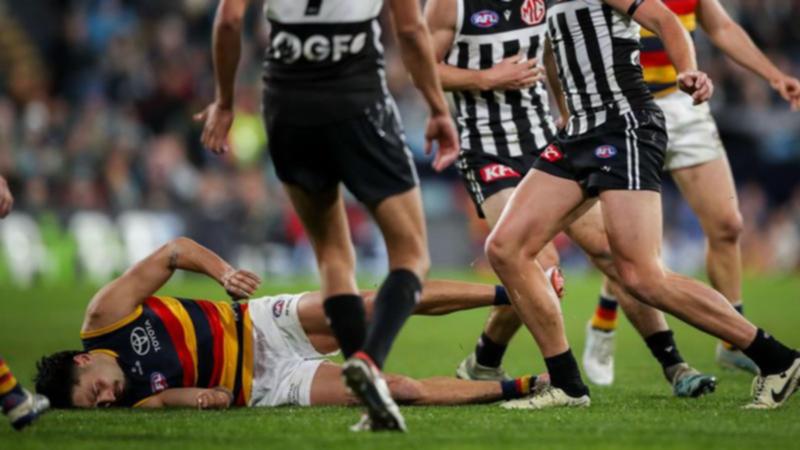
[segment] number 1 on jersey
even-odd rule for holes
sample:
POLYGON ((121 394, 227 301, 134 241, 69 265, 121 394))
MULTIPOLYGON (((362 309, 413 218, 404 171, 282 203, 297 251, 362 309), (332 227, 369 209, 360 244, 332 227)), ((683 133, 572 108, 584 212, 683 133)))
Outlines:
POLYGON ((321 8, 322 0, 308 0, 307 6, 305 12, 305 16, 314 16, 319 14, 321 8))

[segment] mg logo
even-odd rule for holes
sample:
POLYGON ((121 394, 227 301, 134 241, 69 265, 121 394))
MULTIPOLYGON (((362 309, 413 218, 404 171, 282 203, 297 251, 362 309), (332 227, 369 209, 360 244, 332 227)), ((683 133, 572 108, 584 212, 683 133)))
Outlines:
POLYGON ((135 327, 132 331, 130 335, 130 342, 133 350, 137 355, 143 356, 147 354, 150 350, 150 340, 144 328, 140 327, 135 327))
POLYGON ((546 14, 546 6, 544 0, 525 0, 521 8, 521 17, 524 22, 529 25, 535 25, 542 22, 546 14))

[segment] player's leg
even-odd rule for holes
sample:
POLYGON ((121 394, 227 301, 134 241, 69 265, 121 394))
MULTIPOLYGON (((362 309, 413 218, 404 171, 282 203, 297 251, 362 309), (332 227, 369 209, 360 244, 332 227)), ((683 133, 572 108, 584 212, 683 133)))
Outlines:
MULTIPOLYGON (((741 291, 741 256, 739 240, 742 230, 742 218, 739 210, 736 190, 727 157, 723 154, 718 158, 700 165, 672 170, 672 176, 686 200, 697 216, 707 238, 707 273, 712 286, 726 297, 739 313, 743 313, 743 307, 741 291)), ((720 342, 717 349, 717 361, 725 367, 740 369, 755 373, 757 367, 739 349, 726 342, 720 342)))
POLYGON ((415 187, 403 193, 389 197, 370 209, 383 235, 386 244, 389 262, 389 273, 375 296, 371 321, 364 350, 379 368, 383 367, 386 358, 393 342, 406 320, 414 310, 421 296, 422 282, 427 275, 430 263, 427 247, 427 235, 419 188, 415 187))
MULTIPOLYGON (((661 364, 664 375, 673 388, 675 395, 681 397, 695 397, 713 391, 716 381, 713 376, 702 374, 688 365, 681 356, 677 345, 662 313, 658 310, 636 300, 618 285, 619 279, 609 246, 600 205, 596 205, 568 227, 567 233, 588 256, 593 263, 605 276, 603 290, 614 299, 614 303, 619 302, 629 320, 641 336, 656 359, 661 364)), ((587 326, 586 342, 582 360, 588 378, 597 384, 606 385, 613 383, 614 365, 614 333, 612 324, 616 321, 615 309, 601 308, 605 311, 598 311, 587 326)))
POLYGON ((539 253, 554 236, 586 209, 583 192, 577 182, 534 169, 525 178, 513 194, 498 223, 487 240, 486 248, 488 259, 510 295, 511 300, 520 317, 534 337, 544 358, 553 385, 546 397, 552 401, 541 403, 545 396, 533 399, 535 404, 526 407, 541 407, 563 405, 585 406, 589 403, 588 390, 580 378, 580 373, 565 336, 559 300, 536 258, 539 253))
MULTIPOLYGON (((539 386, 537 377, 526 376, 503 381, 484 381, 464 380, 447 377, 435 377, 417 380, 402 375, 386 374, 385 377, 392 396, 398 403, 418 405, 460 405, 486 403, 505 399, 508 400, 523 397, 539 386)), ((312 381, 310 402, 311 406, 334 405, 353 405, 359 402, 341 383, 341 366, 326 362, 319 366, 312 381)))
MULTIPOLYGON (((500 380, 509 378, 507 374, 501 367, 502 360, 509 343, 520 327, 522 323, 511 305, 493 307, 485 324, 484 329, 476 344, 474 352, 466 357, 458 366, 456 374, 459 378, 475 380, 500 380)), ((484 200, 479 206, 484 217, 490 229, 494 228, 513 191, 513 187, 508 187, 493 194, 484 200)), ((558 254, 553 245, 549 243, 538 255, 539 262, 549 279, 554 280, 556 286, 563 284, 558 267, 558 254)))
POLYGON ((363 303, 355 282, 355 257, 351 242, 342 195, 338 186, 311 194, 298 187, 288 184, 283 184, 289 197, 303 224, 315 253, 322 286, 321 291, 324 299, 323 307, 331 328, 344 355, 348 357, 363 346, 367 327, 363 303))
POLYGON ((697 281, 665 270, 660 261, 661 234, 662 230, 660 194, 656 192, 608 190, 600 193, 604 220, 617 271, 623 286, 639 300, 665 311, 706 332, 740 347, 759 367, 764 376, 757 379, 762 389, 755 389, 754 404, 758 407, 777 407, 791 395, 800 380, 800 359, 795 351, 785 346, 763 331, 757 328, 736 312, 721 294, 697 281), (778 397, 768 395, 768 389, 778 393, 778 397))
MULTIPOLYGON (((424 283, 423 294, 413 313, 417 315, 437 316, 449 314, 460 311, 497 305, 511 306, 504 287, 485 284, 446 280, 429 280, 424 283)), ((311 292, 302 295, 299 300, 297 315, 302 327, 312 346, 321 354, 325 354, 338 351, 338 345, 328 323, 323 307, 324 299, 320 292, 311 292)), ((373 313, 375 291, 362 291, 368 322, 373 313)))
POLYGON ((15 429, 19 430, 30 424, 49 408, 49 402, 47 398, 38 394, 33 394, 26 390, 18 383, 6 362, 0 356, 0 404, 3 414, 7 416, 11 424, 15 429))

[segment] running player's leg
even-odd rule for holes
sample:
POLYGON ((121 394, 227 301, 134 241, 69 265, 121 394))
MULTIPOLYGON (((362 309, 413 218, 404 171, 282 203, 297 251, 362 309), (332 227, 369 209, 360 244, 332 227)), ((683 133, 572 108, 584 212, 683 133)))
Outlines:
POLYGON ((576 181, 533 169, 514 192, 498 223, 487 240, 486 251, 490 262, 506 288, 519 315, 534 337, 544 358, 553 385, 547 398, 554 401, 527 407, 541 407, 561 405, 589 405, 588 390, 581 380, 578 368, 564 333, 563 319, 558 298, 536 259, 537 255, 554 236, 586 209, 583 191, 576 181))
POLYGON ((738 314, 720 293, 697 281, 665 270, 660 262, 660 252, 662 227, 660 194, 656 192, 607 190, 600 194, 606 228, 616 267, 623 286, 639 300, 665 311, 706 332, 740 347, 758 365, 762 375, 758 380, 759 388, 755 389, 754 403, 755 407, 777 407, 791 395, 800 380, 800 359, 795 351, 785 346, 738 314))
POLYGON ((338 186, 312 194, 290 184, 283 184, 303 224, 315 253, 321 280, 321 290, 324 300, 324 310, 334 334, 344 355, 348 357, 363 347, 366 331, 366 320, 363 303, 355 281, 355 256, 351 241, 342 195, 338 186))
MULTIPOLYGON (((604 273, 604 289, 609 295, 618 300, 630 322, 639 333, 661 366, 666 379, 671 385, 676 396, 685 397, 694 397, 713 391, 717 380, 712 376, 702 374, 692 368, 683 360, 662 312, 635 299, 618 285, 619 279, 609 246, 600 205, 596 205, 568 227, 567 233, 589 257, 593 264, 604 273)), ((598 323, 596 316, 587 326, 587 336, 582 360, 587 375, 595 384, 605 385, 613 383, 613 363, 614 337, 613 328, 606 325, 617 317, 603 313, 602 321, 598 323), (599 330, 596 325, 607 326, 611 331, 599 330)))
MULTIPOLYGON (((476 344, 474 352, 466 357, 458 366, 456 374, 459 378, 478 380, 495 380, 508 379, 508 375, 501 367, 503 357, 510 341, 521 326, 521 322, 516 312, 510 305, 496 306, 491 310, 483 331, 476 344)), ((513 192, 514 187, 509 187, 492 194, 482 202, 478 206, 490 229, 494 227, 513 192)), ((556 277, 557 284, 561 282, 560 273, 556 273, 558 262, 558 254, 553 245, 549 243, 537 257, 549 278, 556 277)))
MULTIPOLYGON (((739 313, 743 313, 741 286, 741 256, 739 240, 743 227, 741 214, 739 210, 736 190, 727 157, 723 154, 718 158, 702 164, 670 171, 684 197, 697 216, 707 238, 707 273, 712 286, 726 297, 739 313)), ((753 372, 755 368, 751 361, 742 354, 740 350, 728 343, 723 342, 718 345, 717 355, 718 361, 724 366, 753 372)))
POLYGON ((403 193, 388 197, 370 209, 383 235, 387 249, 390 272, 375 296, 373 313, 364 350, 378 367, 382 368, 392 344, 402 326, 413 311, 420 298, 422 290, 422 282, 427 275, 430 263, 427 247, 427 235, 419 188, 415 187, 403 193))
POLYGON ((3 414, 7 416, 13 427, 18 430, 30 424, 49 408, 49 402, 47 398, 38 394, 32 394, 22 387, 17 381, 6 362, 0 356, 0 404, 3 414))

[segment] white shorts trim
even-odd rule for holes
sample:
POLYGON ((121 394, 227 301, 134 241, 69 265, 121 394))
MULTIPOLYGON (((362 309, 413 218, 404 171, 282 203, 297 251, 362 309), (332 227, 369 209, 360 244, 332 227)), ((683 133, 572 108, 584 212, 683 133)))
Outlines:
POLYGON ((725 149, 720 139, 717 127, 707 103, 694 106, 690 96, 682 92, 675 92, 656 99, 656 103, 664 112, 669 140, 664 163, 664 169, 669 171, 699 165, 719 158, 725 155, 725 149))
POLYGON ((253 327, 254 349, 253 380, 251 397, 249 406, 258 407, 270 407, 286 405, 309 406, 310 402, 311 385, 317 369, 325 360, 325 356, 314 349, 300 323, 296 310, 304 294, 284 294, 251 300, 248 305, 253 327))

